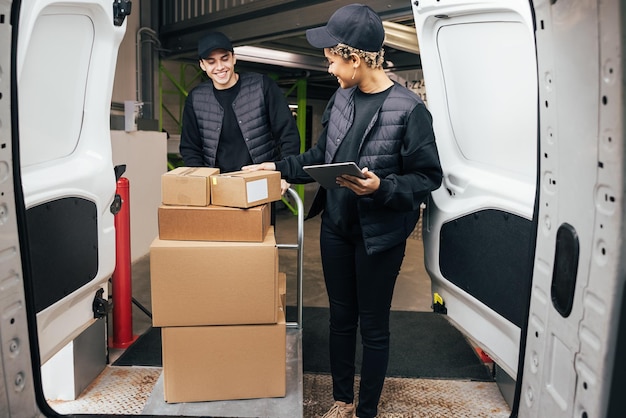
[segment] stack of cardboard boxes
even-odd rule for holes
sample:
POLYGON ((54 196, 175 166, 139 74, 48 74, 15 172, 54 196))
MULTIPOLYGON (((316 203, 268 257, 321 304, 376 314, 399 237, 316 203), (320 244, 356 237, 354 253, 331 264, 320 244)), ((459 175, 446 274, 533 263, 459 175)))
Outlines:
POLYGON ((219 173, 218 169, 181 167, 162 175, 162 204, 158 209, 159 237, 154 240, 150 248, 151 287, 153 326, 161 327, 165 402, 169 403, 275 397, 286 396, 286 332, 283 302, 285 289, 284 274, 278 274, 278 253, 273 228, 270 223, 271 202, 280 199, 280 173, 267 171, 251 172, 219 173))

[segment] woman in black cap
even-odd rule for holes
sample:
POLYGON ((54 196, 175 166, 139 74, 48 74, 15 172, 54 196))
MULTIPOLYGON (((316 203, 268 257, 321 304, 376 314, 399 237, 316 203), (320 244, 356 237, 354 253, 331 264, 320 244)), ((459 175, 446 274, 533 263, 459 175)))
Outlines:
POLYGON ((323 417, 375 417, 387 369, 389 354, 389 317, 394 287, 404 257, 406 240, 416 226, 420 212, 420 206, 441 183, 442 173, 429 111, 417 95, 390 79, 382 68, 384 31, 380 17, 367 5, 353 4, 338 9, 331 17, 326 26, 308 30, 306 34, 309 43, 323 50, 328 62, 328 71, 337 78, 340 86, 328 103, 322 119, 324 129, 316 146, 301 155, 288 157, 275 163, 265 163, 243 168, 279 170, 290 183, 305 183, 313 181, 301 168, 306 165, 354 161, 362 168, 364 178, 345 175, 336 179, 339 188, 319 189, 309 211, 308 218, 322 213, 320 238, 321 256, 330 309, 330 358, 335 404, 323 417), (359 323, 363 349, 358 407, 354 401, 356 333, 359 323))

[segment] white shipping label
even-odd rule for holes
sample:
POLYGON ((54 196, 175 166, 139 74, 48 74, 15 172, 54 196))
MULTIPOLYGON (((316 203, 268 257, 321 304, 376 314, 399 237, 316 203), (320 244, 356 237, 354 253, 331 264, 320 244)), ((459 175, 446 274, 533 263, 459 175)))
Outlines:
POLYGON ((268 183, 266 178, 261 179, 253 181, 247 183, 247 202, 249 203, 257 201, 268 198, 268 183))

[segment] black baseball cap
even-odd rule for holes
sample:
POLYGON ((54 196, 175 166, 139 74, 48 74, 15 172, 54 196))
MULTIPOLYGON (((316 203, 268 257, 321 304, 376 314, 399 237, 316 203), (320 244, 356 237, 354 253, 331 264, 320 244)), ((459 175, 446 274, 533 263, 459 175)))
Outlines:
POLYGON ((328 48, 333 47, 340 43, 365 51, 373 52, 377 52, 382 48, 385 36, 382 21, 375 11, 368 6, 361 4, 351 4, 340 8, 334 12, 326 25, 321 27, 306 30, 306 38, 311 45, 318 48, 328 48))
POLYGON ((198 54, 200 59, 206 58, 213 50, 218 49, 223 49, 228 51, 233 52, 233 47, 231 41, 223 33, 219 32, 210 32, 200 39, 198 43, 198 54))

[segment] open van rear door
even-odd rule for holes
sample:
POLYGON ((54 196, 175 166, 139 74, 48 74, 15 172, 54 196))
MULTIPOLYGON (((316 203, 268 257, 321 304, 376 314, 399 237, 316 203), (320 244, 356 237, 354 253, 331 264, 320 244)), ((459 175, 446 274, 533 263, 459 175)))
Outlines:
POLYGON ((114 225, 116 174, 112 163, 110 129, 110 107, 117 52, 125 30, 125 24, 112 0, 86 0, 67 2, 48 0, 13 2, 13 15, 17 24, 16 64, 20 168, 26 215, 28 254, 25 258, 31 270, 41 363, 45 362, 99 318, 105 316, 108 283, 115 266, 115 232, 114 225))
MULTIPOLYGON (((0 416, 41 416, 38 410, 51 412, 44 401, 40 368, 62 348, 106 315, 108 281, 115 267, 115 236, 114 225, 116 174, 111 158, 110 105, 118 48, 124 35, 129 1, 81 0, 66 2, 50 0, 0 1, 0 171, 0 297, 2 353, 0 395, 0 416)), ((54 384, 62 384, 62 377, 58 373, 52 377, 54 384)), ((102 342, 106 345, 106 333, 101 333, 102 342)))
POLYGON ((452 2, 420 1, 414 11, 427 94, 427 104, 434 117, 434 126, 444 173, 443 186, 433 193, 424 219, 425 263, 432 280, 432 291, 442 298, 449 317, 502 367, 512 378, 516 378, 521 328, 525 320, 532 267, 532 250, 534 246, 534 212, 537 165, 537 80, 533 20, 528 1, 452 2))
POLYGON ((443 186, 432 195, 424 222, 425 260, 435 291, 442 299, 450 319, 494 359, 516 382, 514 415, 524 417, 626 417, 626 401, 622 389, 626 381, 626 337, 624 221, 625 159, 624 138, 624 78, 626 10, 622 1, 574 2, 550 0, 470 1, 421 0, 412 2, 426 87, 445 176, 443 186))

